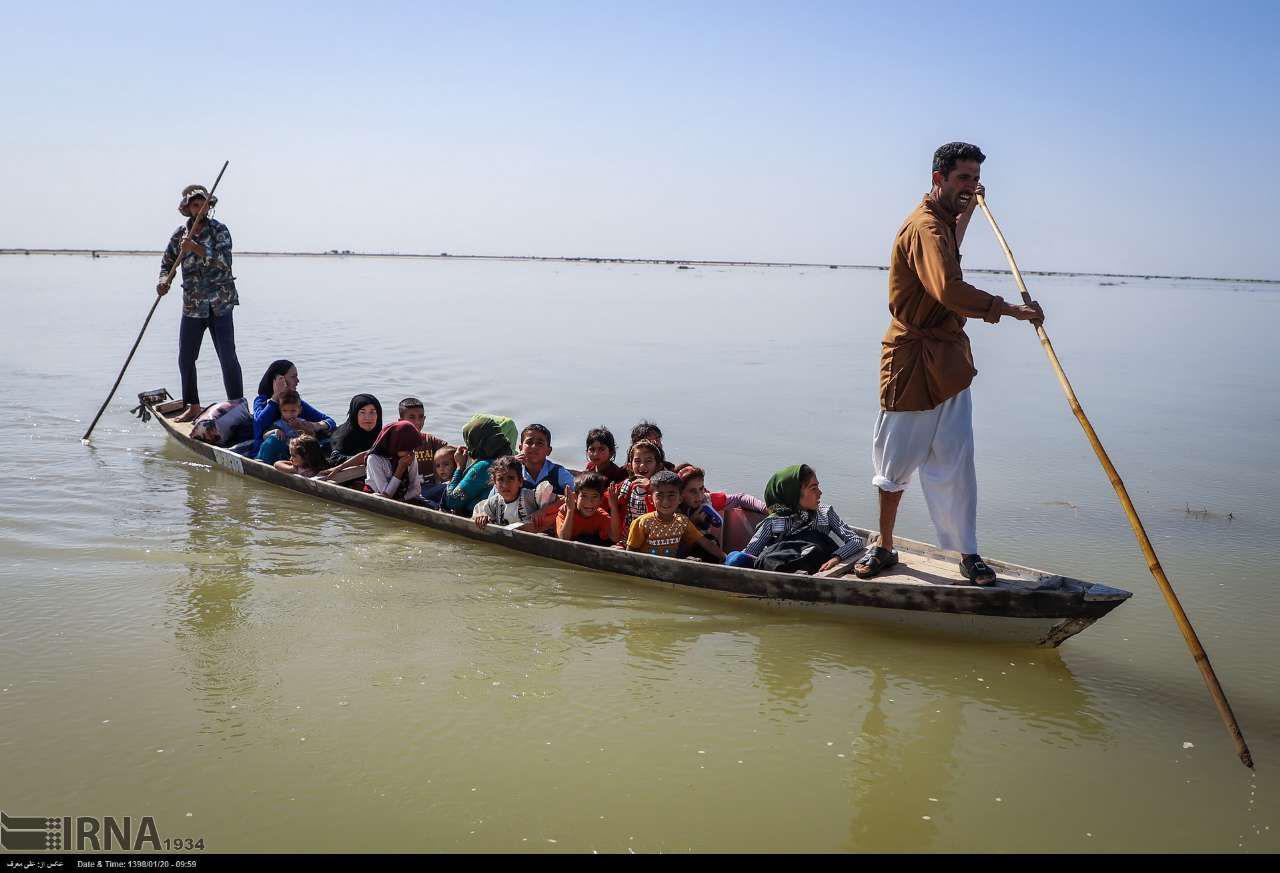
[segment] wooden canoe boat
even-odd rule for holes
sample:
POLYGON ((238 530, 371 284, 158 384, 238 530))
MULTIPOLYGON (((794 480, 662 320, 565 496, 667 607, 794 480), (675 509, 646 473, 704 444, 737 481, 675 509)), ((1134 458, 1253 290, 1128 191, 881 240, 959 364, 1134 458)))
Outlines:
POLYGON ((901 563, 871 580, 861 580, 850 574, 852 559, 826 574, 810 576, 722 566, 702 562, 661 557, 560 540, 556 538, 492 525, 482 531, 469 519, 359 491, 343 485, 282 473, 268 465, 191 438, 189 425, 171 420, 181 408, 180 401, 157 402, 154 392, 140 396, 141 408, 151 413, 173 439, 225 470, 348 506, 570 564, 678 586, 683 590, 722 594, 778 606, 820 610, 825 613, 880 621, 997 641, 1055 647, 1080 632, 1133 595, 1128 591, 988 559, 1000 579, 985 588, 969 584, 957 573, 955 557, 929 545, 895 537, 901 563))

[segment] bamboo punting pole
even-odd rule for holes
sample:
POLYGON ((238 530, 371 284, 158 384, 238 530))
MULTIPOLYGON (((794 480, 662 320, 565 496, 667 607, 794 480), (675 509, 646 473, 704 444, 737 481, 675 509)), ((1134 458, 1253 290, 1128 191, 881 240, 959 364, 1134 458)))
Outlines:
MULTIPOLYGON (((157 292, 157 296, 151 307, 139 333, 111 389, 82 438, 83 443, 88 444, 90 436, 93 430, 119 386, 163 295, 157 292)), ((230 162, 226 160, 201 208, 189 228, 182 241, 184 244, 191 236, 192 232, 200 223, 208 209, 215 191, 230 162)), ((179 255, 160 283, 167 288, 171 283, 183 257, 180 249, 179 255)))
MULTIPOLYGON (((1240 760, 1250 769, 1254 766, 1251 754, 1229 703, 1195 631, 1165 573, 1124 484, 1081 406, 1041 323, 1035 323, 1034 327, 1073 412, 1103 467, 1122 504, 1149 567, 1199 668, 1221 717, 1235 745, 1240 760)), ((1029 305, 1032 300, 1010 248, 983 196, 978 194, 977 202, 991 225, 1008 261, 1024 302, 1029 305)))

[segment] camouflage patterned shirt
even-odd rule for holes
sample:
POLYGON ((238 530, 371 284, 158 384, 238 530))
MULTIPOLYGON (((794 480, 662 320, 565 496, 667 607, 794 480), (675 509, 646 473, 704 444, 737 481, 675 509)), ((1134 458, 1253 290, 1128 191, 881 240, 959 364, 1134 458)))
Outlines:
MULTIPOLYGON (((195 235, 194 241, 204 247, 204 255, 187 254, 181 261, 184 316, 204 318, 223 315, 239 302, 232 269, 232 241, 228 228, 216 220, 206 218, 199 233, 195 235)), ((184 223, 173 234, 162 258, 160 273, 162 279, 179 255, 182 240, 188 227, 184 223)))

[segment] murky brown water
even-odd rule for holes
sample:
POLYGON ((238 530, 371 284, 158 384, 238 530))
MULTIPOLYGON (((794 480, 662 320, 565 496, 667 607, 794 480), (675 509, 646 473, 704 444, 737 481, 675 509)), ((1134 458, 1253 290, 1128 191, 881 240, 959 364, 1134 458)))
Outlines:
MULTIPOLYGON (((1276 580, 1280 476, 1272 452, 1280 421, 1273 326, 1280 312, 1280 287, 1067 278, 1033 281, 1066 369, 1126 481, 1228 691, 1260 765, 1254 777, 1240 766, 1107 485, 1026 325, 974 325, 982 543, 987 554, 1133 589, 1134 599, 1058 651, 985 646, 713 600, 547 562, 328 505, 216 471, 126 413, 139 389, 176 386, 177 298, 166 300, 91 448, 78 442, 150 305, 151 258, 1 257, 0 448, 9 461, 0 471, 0 808, 17 815, 153 815, 165 836, 204 836, 210 849, 867 850, 1279 850, 1280 799, 1266 778, 1280 760, 1276 580)), ((881 272, 245 258, 237 264, 244 304, 235 315, 248 386, 275 356, 299 363, 304 397, 339 418, 353 392, 371 390, 389 406, 410 392, 427 399, 430 426, 452 436, 474 410, 548 423, 561 458, 576 459, 587 427, 605 422, 621 436, 642 415, 662 423, 673 455, 708 467, 715 487, 760 489, 772 469, 803 460, 819 469, 827 496, 856 524, 873 524, 869 461, 885 280, 881 272)), ((918 491, 905 500, 902 534, 933 540, 918 491)), ((206 400, 220 388, 209 343, 200 367, 206 400)), ((1006 277, 978 281, 1011 295, 1006 277)))

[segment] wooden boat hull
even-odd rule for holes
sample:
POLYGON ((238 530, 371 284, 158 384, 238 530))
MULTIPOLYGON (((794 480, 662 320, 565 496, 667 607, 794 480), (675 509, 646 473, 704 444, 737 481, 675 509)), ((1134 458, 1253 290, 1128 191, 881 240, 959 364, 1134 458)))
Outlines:
POLYGON ((825 614, 855 617, 1002 642, 1055 646, 1084 629, 1130 597, 1131 592, 988 559, 1001 578, 995 585, 982 587, 965 584, 954 570, 954 558, 927 544, 894 538, 903 563, 892 572, 869 580, 788 574, 668 558, 584 544, 492 525, 480 530, 471 520, 327 482, 283 473, 271 466, 189 437, 189 426, 169 420, 175 404, 142 402, 174 440, 229 472, 254 478, 328 501, 579 566, 679 586, 683 589, 745 598, 773 606, 816 610, 825 614))

